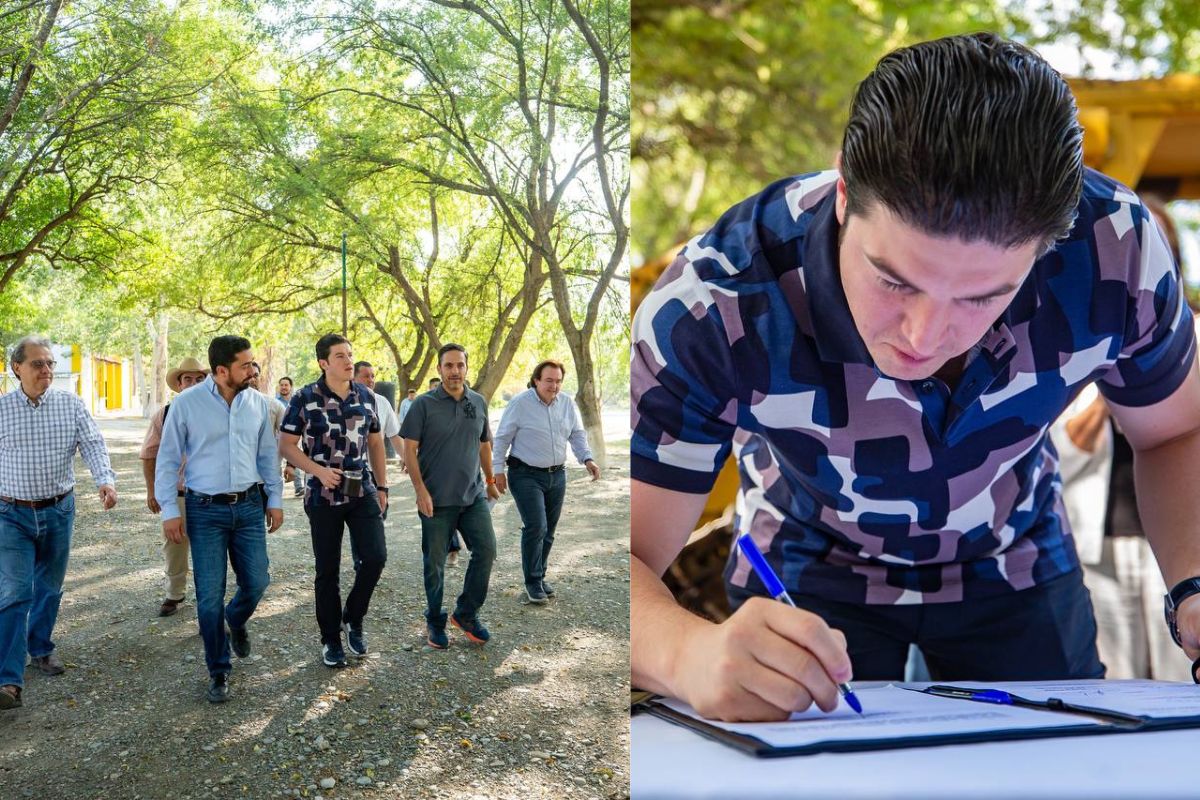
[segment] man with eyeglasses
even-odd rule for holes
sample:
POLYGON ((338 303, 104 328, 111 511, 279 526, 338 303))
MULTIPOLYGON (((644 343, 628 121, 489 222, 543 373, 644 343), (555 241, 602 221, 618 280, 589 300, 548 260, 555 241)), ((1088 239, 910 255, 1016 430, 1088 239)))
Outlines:
POLYGON ((73 456, 78 449, 92 475, 104 510, 116 505, 115 477, 101 433, 80 397, 52 387, 55 365, 48 338, 27 335, 12 347, 9 360, 20 387, 0 397, 0 710, 22 706, 23 672, 28 654, 32 666, 45 675, 60 675, 65 669, 51 638, 61 602, 75 515, 73 456))
MULTIPOLYGON (((160 605, 158 615, 163 618, 175 614, 184 600, 189 561, 189 543, 185 534, 182 542, 175 543, 164 535, 162 539, 166 596, 160 605)), ((158 514, 162 509, 156 498, 155 476, 158 452, 161 442, 163 425, 172 405, 167 402, 152 417, 139 453, 146 485, 146 505, 151 512, 158 514)), ((166 382, 169 389, 177 394, 203 381, 208 374, 197 359, 188 357, 168 373, 166 382)), ((177 504, 182 518, 184 514, 184 493, 182 466, 176 482, 177 504)))
POLYGON ((416 399, 401 425, 405 460, 415 491, 421 524, 428 644, 435 649, 445 649, 449 643, 445 630, 447 618, 442 606, 446 557, 452 532, 458 529, 471 551, 463 588, 449 621, 475 643, 483 644, 491 637, 477 615, 485 601, 496 548, 489 501, 500 497, 492 472, 492 448, 487 403, 483 396, 466 387, 467 353, 460 344, 447 344, 439 349, 438 370, 442 385, 416 399))

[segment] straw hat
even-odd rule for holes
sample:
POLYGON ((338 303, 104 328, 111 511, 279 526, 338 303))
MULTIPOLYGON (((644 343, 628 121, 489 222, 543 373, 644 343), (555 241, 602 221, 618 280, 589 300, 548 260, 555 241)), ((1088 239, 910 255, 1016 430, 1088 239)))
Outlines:
POLYGON ((206 376, 209 374, 209 370, 201 366, 200 362, 196 358, 189 357, 183 359, 177 367, 168 372, 166 382, 168 386, 172 391, 177 392, 181 391, 180 382, 181 375, 188 373, 198 372, 206 376))

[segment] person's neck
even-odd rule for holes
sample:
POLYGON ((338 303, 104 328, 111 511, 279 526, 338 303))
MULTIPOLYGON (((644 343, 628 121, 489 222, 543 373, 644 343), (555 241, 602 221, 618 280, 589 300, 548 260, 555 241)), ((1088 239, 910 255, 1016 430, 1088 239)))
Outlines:
POLYGON ((338 380, 326 375, 325 380, 329 389, 341 398, 345 398, 348 394, 350 389, 351 380, 338 380))
POLYGON ((535 389, 535 393, 540 401, 545 405, 549 405, 553 403, 555 397, 548 398, 541 393, 536 390, 535 389))
POLYGON ((223 383, 217 381, 216 385, 219 393, 228 405, 231 406, 238 393, 236 387, 227 386, 223 383))
POLYGON ((33 395, 28 388, 23 384, 21 384, 21 390, 33 405, 39 405, 49 387, 33 395))
POLYGON ((465 383, 459 386, 457 392, 450 389, 444 384, 442 384, 442 388, 449 395, 456 400, 460 400, 464 396, 466 389, 465 383))

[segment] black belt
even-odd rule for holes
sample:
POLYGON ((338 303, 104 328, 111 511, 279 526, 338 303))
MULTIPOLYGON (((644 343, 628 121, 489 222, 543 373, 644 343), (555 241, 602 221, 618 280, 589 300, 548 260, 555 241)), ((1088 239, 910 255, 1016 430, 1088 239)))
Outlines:
POLYGON ((565 469, 565 465, 561 464, 548 467, 540 467, 531 465, 513 456, 509 456, 506 460, 506 464, 511 467, 520 467, 535 471, 549 473, 554 473, 565 469))
POLYGON ((259 488, 257 484, 244 491, 210 495, 187 489, 186 494, 193 496, 200 500, 201 502, 232 505, 253 497, 257 496, 259 488))
POLYGON ((2 501, 16 506, 29 508, 37 510, 47 508, 55 505, 73 493, 69 491, 55 497, 36 500, 27 500, 5 497, 0 497, 2 501))

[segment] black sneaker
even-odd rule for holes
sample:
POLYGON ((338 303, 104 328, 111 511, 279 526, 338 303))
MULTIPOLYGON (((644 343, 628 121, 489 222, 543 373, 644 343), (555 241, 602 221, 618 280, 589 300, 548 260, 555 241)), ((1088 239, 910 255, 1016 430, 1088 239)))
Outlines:
POLYGON ((227 674, 222 673, 210 677, 210 684, 206 694, 207 700, 211 703, 222 703, 228 700, 230 695, 227 674))
POLYGON ((427 623, 427 643, 431 648, 441 650, 447 649, 449 644, 449 640, 444 627, 436 627, 427 623))
POLYGON ((463 631, 469 640, 478 644, 485 644, 490 638, 490 634, 486 628, 477 619, 471 620, 460 620, 456 614, 450 614, 450 620, 451 624, 463 631))
POLYGON ((525 591, 526 604, 530 604, 543 605, 548 603, 548 595, 542 588, 540 584, 526 584, 525 591))
POLYGON ((541 583, 541 588, 542 590, 548 598, 553 598, 557 595, 552 585, 543 580, 541 583))
POLYGON ((332 644, 325 644, 323 647, 323 663, 327 666, 333 668, 341 668, 347 666, 346 656, 343 648, 340 642, 332 644))
POLYGON ((246 628, 237 628, 229 627, 228 632, 233 652, 240 658, 246 658, 250 655, 251 647, 248 633, 246 628))
POLYGON ((346 636, 346 648, 352 656, 361 658, 366 656, 368 652, 367 646, 361 623, 356 626, 344 621, 343 626, 346 636))

